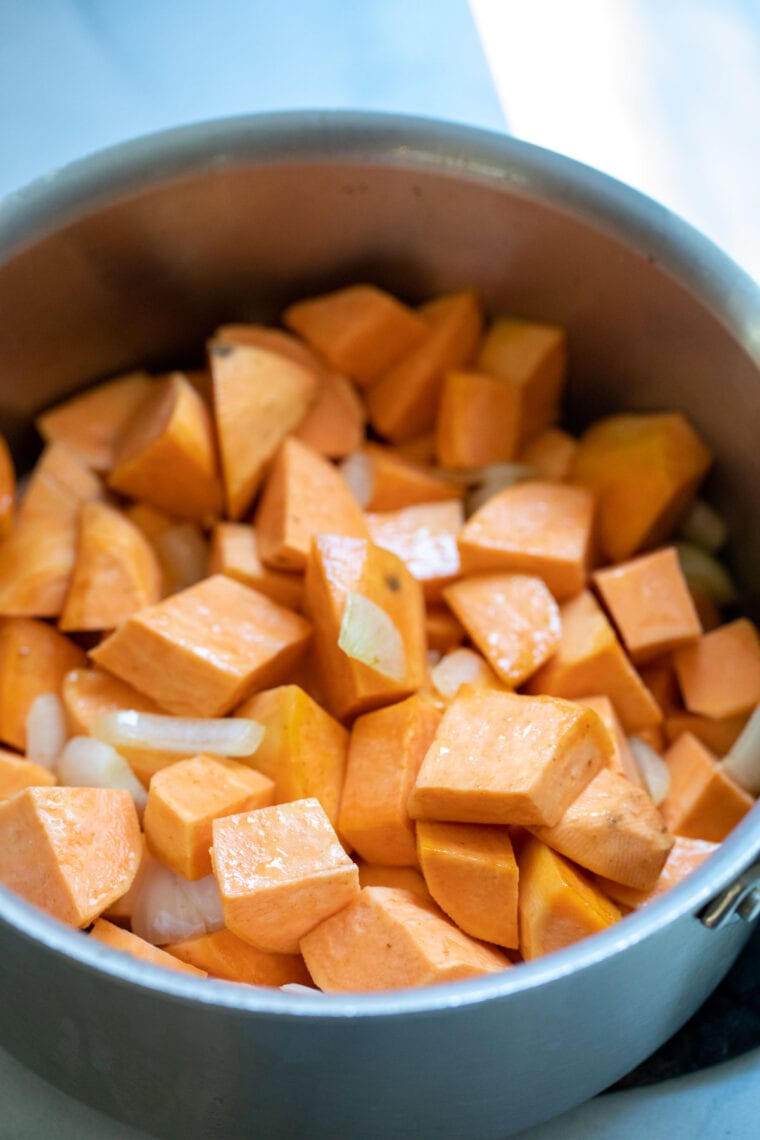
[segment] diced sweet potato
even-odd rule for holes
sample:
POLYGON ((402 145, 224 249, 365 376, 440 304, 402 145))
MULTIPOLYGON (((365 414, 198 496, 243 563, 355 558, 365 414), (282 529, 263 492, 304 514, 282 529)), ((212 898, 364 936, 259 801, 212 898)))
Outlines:
POLYGON ((208 976, 208 971, 185 962, 148 942, 142 938, 104 919, 98 918, 88 936, 96 941, 113 949, 154 965, 160 966, 203 977, 208 976))
POLYGON ((524 442, 555 422, 558 417, 561 391, 566 371, 566 331, 559 326, 514 319, 502 318, 493 322, 484 339, 476 359, 476 368, 515 386, 520 396, 520 439, 524 442))
POLYGON ((446 588, 444 595, 446 602, 464 626, 469 636, 504 683, 513 688, 518 687, 552 656, 560 642, 561 630, 559 608, 548 588, 540 578, 521 574, 487 574, 468 577, 446 588))
POLYGON ((445 918, 437 906, 408 891, 381 887, 366 887, 353 903, 319 925, 301 940, 301 949, 310 974, 321 989, 330 992, 385 990, 440 983, 488 974, 509 966, 509 959, 500 952, 472 939, 445 918))
POLYGON ((547 697, 532 698, 511 693, 470 687, 461 689, 445 713, 420 770, 409 800, 410 816, 459 822, 529 825, 556 823, 594 775, 608 763, 612 748, 608 733, 595 713, 574 703, 547 697))
POLYGON ((410 866, 404 867, 392 865, 384 865, 368 863, 358 858, 356 860, 359 872, 359 881, 362 888, 370 886, 387 887, 406 890, 418 895, 432 903, 432 897, 419 870, 410 866))
POLYGON ((102 383, 82 393, 78 393, 39 415, 34 423, 45 442, 63 442, 76 452, 82 462, 96 471, 107 473, 114 464, 117 440, 125 425, 141 403, 148 397, 155 382, 148 374, 142 371, 134 371, 102 383))
POLYGON ((464 489, 448 477, 419 462, 406 458, 397 451, 374 443, 367 443, 361 450, 348 458, 343 469, 361 505, 365 510, 379 512, 403 509, 416 504, 463 498, 464 489))
POLYGON ((138 867, 141 854, 140 828, 133 799, 127 791, 95 788, 54 787, 29 787, 0 806, 0 882, 55 917, 75 927, 87 926, 130 886, 138 867))
POLYGON ((470 936, 510 948, 518 948, 518 870, 508 829, 503 827, 419 820, 416 826, 419 860, 426 884, 433 898, 458 927, 470 936))
POLYGON ((90 654, 97 664, 155 699, 166 711, 182 716, 223 716, 255 690, 279 683, 305 650, 312 629, 308 621, 224 575, 216 575, 130 617, 90 654))
POLYGON ((324 373, 316 400, 293 433, 295 437, 323 456, 334 459, 344 458, 358 450, 364 442, 366 413, 363 405, 354 387, 348 379, 339 372, 328 370, 324 373))
POLYGON ((52 786, 57 782, 54 773, 38 764, 28 761, 23 756, 0 747, 0 802, 7 800, 25 788, 36 786, 52 786))
POLYGON ((0 540, 4 539, 12 532, 15 509, 15 469, 10 451, 4 436, 0 433, 0 540))
POLYGON ((721 842, 754 806, 754 799, 733 781, 721 768, 716 757, 694 736, 688 732, 681 735, 668 750, 665 757, 670 773, 670 787, 661 807, 663 817, 674 834, 714 842, 721 842))
POLYGON ((639 787, 643 786, 638 766, 629 742, 611 699, 603 694, 577 698, 577 702, 595 711, 607 729, 611 739, 613 749, 609 766, 620 775, 625 776, 630 782, 639 787))
POLYGON ((594 507, 593 495, 585 489, 564 484, 535 481, 513 485, 492 496, 467 522, 460 535, 460 552, 464 574, 503 571, 535 575, 542 578, 558 600, 572 597, 585 587, 589 565, 594 507))
POLYGON ((426 611, 425 622, 428 648, 432 651, 444 654, 456 647, 461 645, 465 637, 464 628, 458 620, 445 606, 429 605, 426 611))
POLYGON ((710 717, 684 711, 673 711, 666 716, 662 725, 667 745, 674 744, 682 734, 688 732, 695 736, 713 753, 718 757, 723 757, 729 752, 746 725, 748 718, 746 714, 717 718, 710 717))
POLYGON ((760 700, 760 640, 755 625, 744 617, 704 634, 696 643, 679 650, 674 655, 674 665, 685 704, 689 711, 715 718, 725 718, 749 713, 760 700))
POLYGON ((59 693, 65 676, 71 670, 86 665, 86 656, 81 649, 47 623, 27 618, 0 618, 0 740, 21 751, 26 751, 26 721, 29 710, 36 697, 46 693, 59 693))
POLYGON ((719 844, 703 840, 676 836, 661 873, 653 887, 647 891, 642 891, 599 876, 597 882, 601 889, 617 904, 634 910, 659 897, 689 875, 708 857, 717 850, 719 844))
POLYGON ((359 893, 357 868, 344 850, 321 805, 313 798, 214 820, 212 862, 222 898, 226 926, 245 941, 263 950, 287 954, 297 953, 300 939, 323 920, 349 904, 359 893))
POLYGON ((290 609, 300 610, 303 599, 303 574, 275 570, 265 565, 262 561, 255 529, 250 524, 220 522, 214 525, 209 563, 209 574, 225 574, 269 597, 274 601, 290 609))
POLYGON ((257 949, 244 941, 226 928, 206 934, 169 944, 164 948, 167 954, 212 976, 239 983, 277 987, 288 984, 311 985, 311 980, 301 955, 273 953, 257 949))
POLYGON ((461 570, 457 539, 464 521, 462 501, 453 499, 446 501, 418 504, 394 511, 368 513, 366 519, 371 540, 378 546, 391 551, 404 561, 414 578, 421 582, 426 600, 433 601, 440 599, 442 588, 455 579, 461 570))
POLYGON ((564 481, 570 474, 577 445, 577 440, 564 430, 556 427, 548 427, 528 441, 518 454, 517 461, 537 469, 543 479, 551 481, 564 481))
POLYGON ((436 454, 442 466, 466 469, 506 462, 514 458, 517 449, 520 426, 521 399, 519 389, 513 384, 478 372, 457 370, 446 373, 442 389, 436 425, 436 454))

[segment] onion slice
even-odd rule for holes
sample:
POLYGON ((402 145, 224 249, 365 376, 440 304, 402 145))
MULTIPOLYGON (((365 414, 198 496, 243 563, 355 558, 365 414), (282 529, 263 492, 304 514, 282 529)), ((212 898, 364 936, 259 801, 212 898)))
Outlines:
POLYGON ((119 710, 99 714, 91 727, 91 735, 117 748, 121 746, 148 749, 159 752, 196 754, 204 752, 227 757, 248 757, 257 750, 265 731, 262 725, 248 718, 216 718, 200 719, 176 717, 168 715, 145 713, 134 710, 119 710))
POLYGON ((392 681, 403 682, 406 675, 406 652, 401 632, 385 610, 361 593, 348 590, 337 644, 348 657, 361 662, 392 681))
POLYGON ((156 860, 152 860, 134 889, 132 920, 133 932, 154 945, 165 945, 171 942, 199 936, 220 929, 223 925, 222 904, 215 878, 211 875, 194 882, 184 879, 156 860))
POLYGON ((728 528, 724 519, 713 507, 703 500, 697 499, 693 503, 679 528, 680 534, 683 538, 713 554, 724 545, 728 537, 728 528))
POLYGON ((680 565, 690 590, 707 595, 719 606, 727 605, 736 602, 738 597, 737 589, 726 569, 713 555, 703 548, 690 542, 678 542, 676 548, 680 565))
POLYGON ((63 703, 57 694, 51 692, 38 695, 31 703, 26 718, 26 759, 50 770, 55 768, 56 762, 66 743, 68 736, 68 730, 63 703))
POLYGON ((362 451, 357 451, 348 456, 339 464, 339 468, 351 491, 360 506, 364 510, 370 501, 374 486, 374 476, 372 458, 362 451))
POLYGON ((732 779, 750 794, 756 797, 760 795, 760 705, 757 705, 742 731, 722 761, 722 770, 732 779))
POLYGON ((666 797, 670 786, 670 771, 666 762, 654 749, 639 737, 633 735, 628 737, 629 744, 637 764, 645 789, 655 805, 659 807, 666 797))
POLYGON ((112 746, 91 737, 79 736, 69 740, 58 759, 57 773, 60 784, 73 787, 91 787, 121 789, 128 791, 132 796, 139 814, 143 814, 147 801, 147 793, 125 759, 112 746))

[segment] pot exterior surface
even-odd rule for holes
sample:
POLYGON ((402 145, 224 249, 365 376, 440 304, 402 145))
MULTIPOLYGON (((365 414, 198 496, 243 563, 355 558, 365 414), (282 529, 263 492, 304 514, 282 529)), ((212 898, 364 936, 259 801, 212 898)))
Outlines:
MULTIPOLYGON (((236 120, 168 133, 79 163, 0 206, 0 422, 22 455, 33 448, 30 418, 39 408, 90 381, 145 363, 156 367, 199 361, 206 336, 222 321, 271 320, 293 298, 352 281, 371 280, 412 301, 470 284, 480 289, 488 309, 562 323, 570 335, 569 421, 577 426, 611 409, 683 408, 720 457, 710 496, 725 513, 736 545, 733 560, 739 576, 752 583, 760 552, 760 383, 760 298, 740 271, 669 213, 600 175, 529 146, 464 128, 371 116, 313 115, 236 120)), ((234 985, 162 978, 162 971, 119 963, 0 892, 0 1033, 4 1047, 65 1090, 161 1137, 383 1136, 502 1137, 580 1102, 631 1069, 684 1022, 724 975, 751 932, 746 922, 708 931, 695 916, 760 850, 757 808, 692 882, 578 952, 505 972, 510 977, 375 1001, 277 994, 260 1000, 234 985)))

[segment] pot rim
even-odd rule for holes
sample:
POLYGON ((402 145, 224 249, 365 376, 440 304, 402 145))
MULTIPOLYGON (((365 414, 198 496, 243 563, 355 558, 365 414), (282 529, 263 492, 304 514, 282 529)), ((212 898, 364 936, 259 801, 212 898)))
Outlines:
MULTIPOLYGON (((739 266, 690 225, 643 194, 592 168, 524 141, 477 128, 425 118, 372 112, 312 111, 246 115, 191 124, 124 142, 58 169, 0 201, 0 267, 29 246, 101 207, 165 183, 235 166, 308 163, 365 164, 430 173, 489 186, 542 203, 612 237, 659 267, 716 317, 760 368, 760 288, 739 266)), ((173 1000, 210 1006, 241 1014, 338 1020, 440 1013, 546 985, 624 951, 656 933, 663 926, 699 912, 760 854, 760 803, 704 864, 668 893, 604 932, 548 956, 483 978, 409 990, 361 994, 302 994, 195 977, 149 965, 95 943, 0 886, 0 922, 85 970, 99 969, 117 984, 147 989, 173 1000)))

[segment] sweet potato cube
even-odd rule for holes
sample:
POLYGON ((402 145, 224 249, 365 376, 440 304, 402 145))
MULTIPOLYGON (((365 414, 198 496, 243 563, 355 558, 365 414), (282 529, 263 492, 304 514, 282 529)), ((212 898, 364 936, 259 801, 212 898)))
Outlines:
POLYGON ((429 902, 433 902, 432 897, 419 870, 414 867, 368 863, 358 858, 356 860, 359 872, 359 881, 362 888, 370 886, 388 887, 406 890, 418 895, 429 902))
POLYGON ((211 353, 219 345, 252 347, 266 350, 299 365, 316 376, 320 385, 324 376, 329 370, 317 354, 298 336, 279 328, 260 324, 225 324, 217 329, 209 345, 211 353))
POLYGON ((444 591, 445 600, 462 623, 474 644, 478 647, 501 680, 510 687, 515 688, 520 685, 551 657, 559 645, 561 633, 559 608, 548 588, 540 578, 521 574, 490 574, 469 577, 453 584, 444 591))
POLYGON ((95 501, 83 505, 80 515, 76 561, 59 625, 63 631, 95 631, 110 630, 139 609, 157 602, 162 594, 162 571, 155 552, 141 531, 120 511, 104 503, 95 501))
POLYGON ((260 772, 236 761, 202 754, 173 764, 155 773, 150 784, 144 819, 145 834, 150 850, 161 862, 186 879, 196 880, 211 874, 210 850, 213 819, 273 805, 275 797, 275 783, 260 772))
POLYGON ((364 515, 342 474, 334 465, 297 439, 287 438, 278 452, 263 492, 256 516, 256 526, 259 552, 264 563, 278 570, 301 571, 305 568, 313 536, 319 534, 344 535, 361 538, 369 537, 364 515))
POLYGON ((406 890, 367 886, 353 903, 319 925, 301 940, 301 949, 310 974, 321 989, 328 992, 376 991, 436 984, 489 974, 510 966, 509 959, 499 951, 475 941, 451 923, 435 905, 406 890))
POLYGON ((670 773, 670 787, 661 807, 663 817, 674 834, 720 843, 754 806, 754 799, 723 771, 715 756, 693 734, 686 732, 667 751, 665 757, 670 773))
POLYGON ((667 540, 692 499, 711 462, 710 452, 680 412, 647 414, 635 413, 615 415, 595 422, 582 436, 573 461, 571 479, 594 490, 598 494, 597 534, 603 555, 612 562, 624 561, 639 551, 667 540))
POLYGON ((141 403, 127 422, 117 441, 115 460, 108 478, 109 487, 121 494, 146 503, 176 518, 201 520, 221 510, 221 489, 217 471, 215 447, 210 414, 202 398, 182 373, 176 371, 155 384, 148 398, 141 403))
POLYGON ((409 793, 440 720, 440 714, 420 697, 415 695, 406 700, 357 718, 352 728, 345 782, 341 801, 338 829, 360 856, 370 862, 389 865, 417 865, 414 827, 406 810, 409 793))
POLYGON ((563 948, 609 927, 622 917, 620 911, 600 890, 573 867, 571 863, 535 838, 528 838, 518 853, 520 949, 524 959, 531 960, 563 948))
POLYGON ((85 653, 68 639, 46 623, 28 618, 0 618, 0 740, 21 751, 26 751, 26 720, 30 707, 37 696, 47 693, 59 693, 65 676, 71 669, 83 666, 86 662, 85 653))
POLYGON ((348 731, 297 684, 289 684, 255 694, 236 710, 236 715, 253 719, 264 727, 265 733, 256 751, 246 762, 275 782, 275 803, 314 798, 318 800, 333 825, 337 827, 339 805, 344 781, 349 739, 348 731))
POLYGON ((695 641, 702 633, 698 615, 681 568, 675 548, 669 547, 596 572, 593 581, 616 627, 624 645, 634 662, 641 663, 695 641))
POLYGON ((748 720, 747 713, 718 719, 688 712, 675 710, 665 717, 662 726, 664 733, 664 738, 668 745, 673 744, 684 733, 689 732, 702 742, 707 749, 719 757, 724 757, 731 749, 743 730, 748 720))
POLYGON ((300 610, 303 598, 303 574, 273 570, 262 562, 256 531, 251 525, 244 523, 217 522, 213 529, 209 563, 209 574, 224 574, 269 597, 274 601, 290 609, 300 610))
POLYGON ((358 869, 344 850, 326 814, 316 799, 305 799, 214 820, 212 860, 222 899, 226 926, 245 941, 263 950, 287 954, 297 953, 300 939, 319 923, 350 903, 359 894, 358 869))
POLYGON ((447 477, 420 462, 404 457, 400 452, 374 443, 367 443, 362 450, 349 457, 343 465, 344 472, 360 504, 365 510, 379 512, 395 510, 418 504, 464 497, 464 488, 447 477))
POLYGON ((719 844, 699 839, 676 836, 661 873, 653 887, 647 891, 641 891, 602 877, 597 877, 597 882, 601 889, 617 904, 631 909, 636 909, 657 898, 687 877, 711 855, 718 849, 719 844))
POLYGON ((322 456, 340 460, 358 450, 364 442, 366 412, 363 404, 352 383, 340 373, 330 369, 324 372, 316 400, 292 434, 322 456))
POLYGON ((494 377, 471 371, 449 371, 443 382, 436 426, 436 452, 442 466, 467 469, 513 460, 517 449, 520 426, 521 399, 519 389, 514 385, 494 377))
POLYGON ((544 693, 571 699, 589 695, 605 694, 611 699, 626 732, 635 734, 662 721, 662 712, 627 656, 612 627, 597 602, 589 592, 585 591, 560 607, 561 635, 559 646, 555 654, 526 684, 527 691, 535 694, 544 693))
POLYGON ((630 744, 610 698, 603 694, 577 698, 578 703, 595 711, 602 721, 609 733, 613 749, 610 761, 612 770, 625 777, 636 786, 643 787, 639 769, 630 744))
POLYGON ((433 898, 458 927, 470 936, 510 948, 518 948, 518 869, 508 829, 503 827, 419 820, 416 826, 419 860, 426 884, 433 898))
POLYGON ((29 787, 0 806, 0 882, 49 914, 75 927, 86 927, 115 900, 127 891, 137 871, 141 854, 140 828, 133 799, 127 791, 93 788, 55 787, 29 787))
POLYGON ((312 630, 308 621, 224 575, 215 575, 130 617, 90 654, 97 664, 148 695, 169 712, 182 716, 219 716, 227 713, 255 690, 278 683, 304 652, 312 630))
POLYGON ((548 427, 526 443, 517 456, 517 462, 536 468, 542 479, 550 481, 564 481, 570 474, 578 441, 564 430, 556 427, 548 427))
POLYGON ((36 786, 52 786, 57 782, 54 773, 41 765, 28 761, 23 756, 0 747, 0 802, 7 800, 25 788, 36 786))
POLYGON ((294 303, 284 313, 284 324, 303 337, 330 365, 352 377, 362 388, 370 385, 425 338, 427 331, 426 322, 412 310, 383 290, 370 285, 354 285, 343 289, 294 303))
POLYGON ((5 539, 12 531, 15 509, 15 494, 16 490, 15 469, 12 457, 5 438, 0 433, 0 540, 5 539))
POLYGON ((230 931, 223 929, 170 944, 165 947, 166 954, 201 970, 210 976, 244 984, 277 987, 288 984, 311 985, 311 980, 301 955, 273 953, 260 950, 241 939, 230 931))
POLYGON ((398 557, 364 539, 321 535, 314 540, 306 575, 306 606, 314 621, 314 652, 325 694, 326 708, 341 720, 412 695, 423 683, 426 673, 424 601, 421 587, 398 557))
POLYGON ((555 422, 559 414, 559 404, 566 371, 566 334, 564 329, 558 326, 514 319, 502 318, 493 322, 484 339, 475 361, 477 369, 513 385, 520 394, 520 440, 525 441, 555 422))
POLYGON ((207 977, 208 971, 182 961, 138 936, 102 918, 98 918, 88 936, 100 943, 113 949, 154 965, 160 966, 203 977, 207 977))
POLYGON ((553 826, 531 827, 531 831, 543 842, 588 870, 641 890, 650 889, 657 880, 674 841, 662 816, 646 792, 609 768, 604 768, 594 777, 553 826))
POLYGON ((579 593, 585 587, 590 556, 594 503, 592 494, 585 489, 564 484, 536 481, 512 485, 495 494, 471 516, 460 534, 460 550, 463 573, 503 571, 535 575, 543 579, 557 600, 563 600, 579 593))
POLYGON ((482 311, 476 294, 471 289, 437 298, 421 307, 419 312, 429 326, 424 338, 373 386, 366 397, 372 424, 379 434, 395 443, 415 438, 434 426, 443 377, 448 370, 462 367, 471 359, 482 331, 482 311))
POLYGON ((595 713, 572 702, 546 697, 536 698, 491 690, 468 687, 461 689, 445 713, 421 767, 409 800, 409 814, 414 818, 463 822, 526 825, 556 823, 570 804, 609 759, 612 748, 607 731, 595 713))
POLYGON ((426 600, 433 601, 440 599, 442 588, 459 575, 460 561, 457 539, 464 521, 463 507, 460 500, 453 500, 419 504, 393 511, 368 513, 366 519, 371 540, 377 545, 396 554, 407 566, 413 577, 421 583, 426 600))
POLYGON ((87 466, 98 472, 108 472, 114 464, 117 440, 129 419, 150 393, 155 381, 144 371, 134 371, 102 383, 82 393, 78 393, 39 415, 34 423, 45 442, 62 442, 68 445, 87 466))
POLYGON ((677 651, 673 660, 681 692, 687 708, 692 712, 715 718, 723 718, 749 713, 760 700, 760 639, 753 623, 744 617, 706 633, 695 643, 677 651))
POLYGON ((428 648, 432 651, 444 654, 461 645, 465 637, 464 628, 455 616, 443 605, 431 604, 427 606, 425 620, 428 648))

